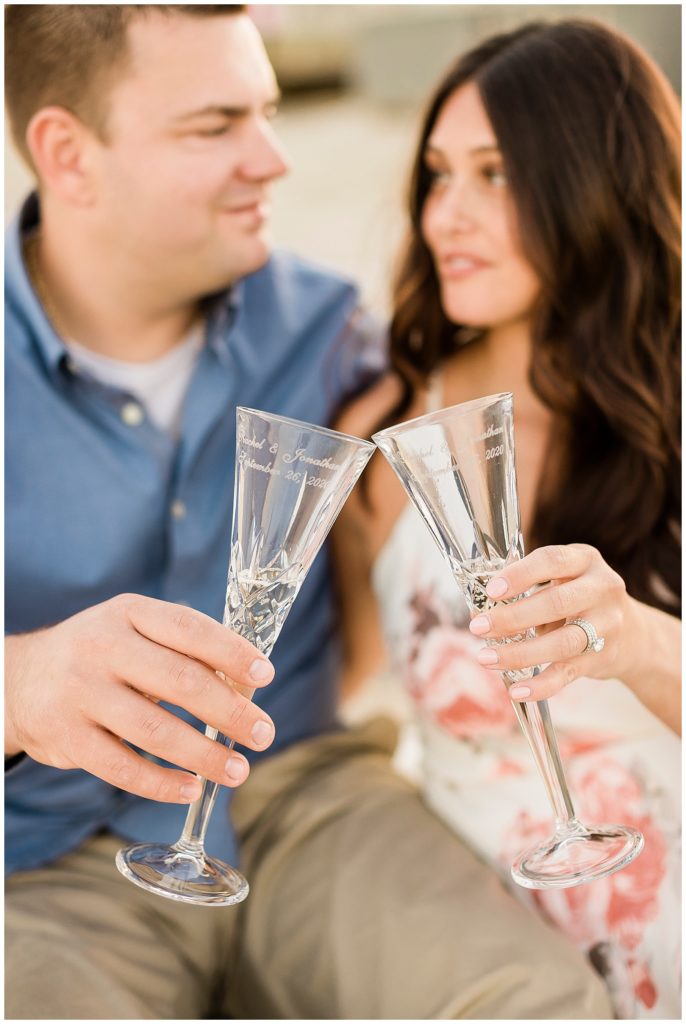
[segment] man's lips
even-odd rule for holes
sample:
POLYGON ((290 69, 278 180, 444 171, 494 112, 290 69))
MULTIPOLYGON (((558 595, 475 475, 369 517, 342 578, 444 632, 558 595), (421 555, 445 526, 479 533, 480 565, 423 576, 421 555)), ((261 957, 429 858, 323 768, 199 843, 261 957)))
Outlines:
POLYGON ((233 203, 222 207, 223 211, 230 213, 253 212, 258 209, 268 207, 268 200, 265 198, 258 198, 238 203, 233 203))
POLYGON ((237 204, 227 207, 223 207, 221 212, 226 215, 252 227, 259 227, 267 221, 270 215, 271 210, 270 203, 265 199, 261 199, 249 203, 237 204))

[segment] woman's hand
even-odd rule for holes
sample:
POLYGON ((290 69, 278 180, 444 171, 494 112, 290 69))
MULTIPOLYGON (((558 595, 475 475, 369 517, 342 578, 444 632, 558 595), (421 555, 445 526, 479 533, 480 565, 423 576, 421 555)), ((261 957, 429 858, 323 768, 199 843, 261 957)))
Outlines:
POLYGON ((542 547, 509 566, 489 582, 486 594, 499 602, 492 610, 471 620, 470 631, 482 639, 497 640, 536 627, 538 635, 533 639, 484 648, 477 656, 481 665, 501 671, 549 664, 541 674, 508 690, 512 700, 541 700, 552 696, 578 678, 586 676, 601 678, 615 677, 623 679, 634 671, 645 652, 641 650, 644 630, 638 627, 636 609, 643 607, 629 597, 623 580, 605 561, 595 548, 582 544, 542 547), (588 650, 588 639, 584 630, 570 621, 576 618, 587 620, 605 642, 601 651, 588 650), (527 597, 512 601, 515 597, 543 584, 549 584, 527 597))

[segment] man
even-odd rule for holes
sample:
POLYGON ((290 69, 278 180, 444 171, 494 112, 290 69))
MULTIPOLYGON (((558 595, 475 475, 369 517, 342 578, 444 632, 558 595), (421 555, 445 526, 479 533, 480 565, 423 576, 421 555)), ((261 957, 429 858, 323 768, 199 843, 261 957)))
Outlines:
POLYGON ((326 423, 342 398, 363 383, 375 358, 352 286, 284 254, 270 254, 268 189, 288 168, 269 122, 279 97, 274 76, 255 27, 241 7, 36 5, 6 9, 7 97, 12 130, 40 185, 9 234, 7 254, 7 594, 6 707, 8 897, 7 902, 7 1016, 13 1018, 193 1019, 219 1012, 238 1017, 609 1017, 602 987, 572 949, 520 909, 388 768, 392 739, 381 725, 350 734, 336 728, 334 614, 325 560, 317 561, 289 615, 271 665, 249 643, 220 626, 228 558, 236 403, 326 423), (113 856, 124 839, 174 841, 198 789, 195 772, 222 784, 206 841, 210 852, 237 863, 236 831, 252 895, 237 909, 198 908, 162 899, 132 886, 114 869, 113 856), (229 796, 248 775, 247 758, 203 736, 206 721, 250 751, 282 748, 257 766, 229 810, 229 796), (252 704, 216 672, 241 685, 262 687, 252 704))

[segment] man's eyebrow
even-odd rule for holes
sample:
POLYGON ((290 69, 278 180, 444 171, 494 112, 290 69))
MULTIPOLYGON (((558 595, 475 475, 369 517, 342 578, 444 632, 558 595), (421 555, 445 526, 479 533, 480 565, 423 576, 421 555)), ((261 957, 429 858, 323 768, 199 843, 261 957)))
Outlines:
MULTIPOLYGON (((252 107, 246 106, 230 106, 218 104, 210 104, 206 106, 180 115, 175 118, 175 122, 181 122, 205 116, 220 116, 226 118, 239 118, 248 116, 251 112, 252 107)), ((281 99, 280 93, 265 103, 263 109, 278 105, 281 99)))

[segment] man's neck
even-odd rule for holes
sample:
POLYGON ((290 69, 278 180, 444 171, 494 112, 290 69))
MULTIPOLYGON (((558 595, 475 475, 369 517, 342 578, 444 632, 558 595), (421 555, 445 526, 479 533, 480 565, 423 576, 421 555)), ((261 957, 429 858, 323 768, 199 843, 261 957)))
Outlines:
POLYGON ((188 301, 175 304, 161 301, 137 282, 121 280, 111 262, 67 233, 55 230, 49 222, 44 221, 38 233, 29 243, 27 266, 36 291, 55 330, 66 341, 72 340, 97 353, 126 362, 149 362, 166 354, 182 341, 200 317, 200 302, 188 301))

